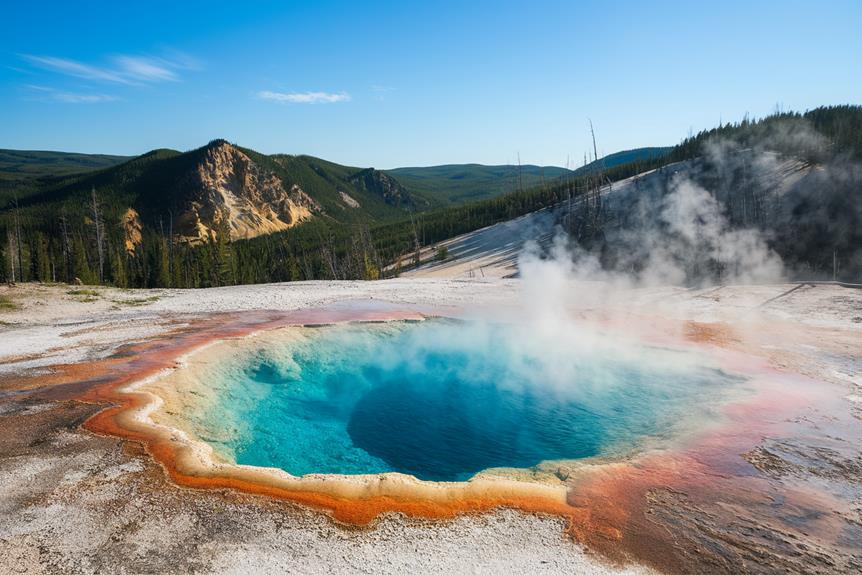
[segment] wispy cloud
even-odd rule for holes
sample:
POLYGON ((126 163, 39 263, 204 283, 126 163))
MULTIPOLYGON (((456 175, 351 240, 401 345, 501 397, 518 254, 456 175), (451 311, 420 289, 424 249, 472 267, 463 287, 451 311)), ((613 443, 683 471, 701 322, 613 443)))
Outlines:
POLYGON ((22 54, 21 58, 36 67, 53 72, 82 79, 126 85, 137 85, 180 80, 179 71, 197 68, 196 61, 185 55, 175 52, 180 56, 168 58, 131 55, 118 55, 112 58, 109 65, 97 65, 61 57, 40 55, 22 54))
POLYGON ((259 99, 283 103, 299 103, 303 104, 326 103, 333 103, 349 101, 351 98, 349 94, 345 93, 309 92, 294 92, 288 93, 269 91, 261 91, 256 94, 259 99))
POLYGON ((23 59, 38 67, 63 74, 85 79, 128 84, 133 83, 129 80, 116 72, 108 69, 89 65, 73 60, 58 57, 48 56, 22 55, 23 59))
POLYGON ((38 95, 34 99, 45 101, 53 101, 65 103, 80 104, 88 104, 110 102, 120 100, 116 96, 100 93, 87 93, 60 91, 49 87, 34 85, 28 85, 25 87, 38 95))
POLYGON ((142 81, 152 82, 167 81, 174 81, 178 80, 178 76, 174 69, 172 63, 163 59, 155 59, 142 57, 124 56, 120 56, 115 59, 124 75, 142 81))

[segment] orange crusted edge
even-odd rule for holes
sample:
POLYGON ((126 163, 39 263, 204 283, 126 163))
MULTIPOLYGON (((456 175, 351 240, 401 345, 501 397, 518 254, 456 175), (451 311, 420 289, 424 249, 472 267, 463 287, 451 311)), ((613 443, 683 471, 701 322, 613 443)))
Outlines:
POLYGON ((331 314, 321 311, 319 315, 245 316, 241 318, 231 316, 221 321, 211 319, 205 322, 202 329, 187 330, 174 336, 168 345, 143 344, 127 350, 128 364, 111 359, 91 364, 86 368, 68 366, 71 373, 108 376, 107 381, 94 385, 77 398, 83 401, 111 405, 88 419, 83 426, 92 432, 140 442, 177 485, 199 489, 232 489, 246 493, 265 496, 327 511, 337 521, 356 526, 368 525, 383 513, 396 512, 419 518, 451 518, 459 514, 483 512, 506 507, 528 512, 551 514, 568 518, 571 524, 588 522, 586 517, 575 518, 589 511, 572 507, 567 502, 540 495, 513 495, 502 488, 498 494, 491 486, 480 495, 457 493, 460 484, 452 484, 450 496, 439 502, 420 497, 377 495, 362 498, 342 497, 320 491, 293 489, 215 473, 188 473, 178 463, 178 448, 177 443, 154 432, 146 432, 123 425, 121 416, 126 412, 140 408, 148 403, 148 398, 140 393, 119 391, 123 386, 152 375, 162 369, 174 366, 180 356, 206 343, 220 339, 243 336, 254 332, 283 326, 340 321, 378 321, 402 319, 420 319, 417 314, 390 312, 383 315, 364 313, 346 315, 342 313, 331 314))

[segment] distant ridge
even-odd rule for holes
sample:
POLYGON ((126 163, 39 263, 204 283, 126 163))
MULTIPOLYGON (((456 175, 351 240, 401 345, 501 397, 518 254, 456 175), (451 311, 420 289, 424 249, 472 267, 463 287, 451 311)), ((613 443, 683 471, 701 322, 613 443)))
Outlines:
POLYGON ((546 182, 551 183, 555 182, 562 176, 571 172, 562 167, 527 165, 486 165, 472 163, 468 164, 452 164, 423 167, 406 167, 386 170, 413 192, 421 195, 435 206, 458 204, 468 201, 485 199, 521 189, 526 189, 546 182))
POLYGON ((645 147, 617 152, 603 157, 574 170, 573 175, 582 175, 594 171, 611 168, 625 164, 638 161, 646 161, 663 158, 672 152, 673 147, 645 147))
POLYGON ((576 170, 570 170, 559 166, 517 165, 450 164, 422 167, 406 167, 387 170, 412 192, 421 195, 434 205, 452 205, 472 201, 486 199, 518 190, 525 190, 542 184, 553 185, 565 176, 574 177, 599 168, 608 169, 627 163, 662 158, 672 151, 673 147, 645 147, 613 153, 576 170))
POLYGON ((51 151, 33 150, 22 150, 0 149, 0 179, 21 179, 48 176, 62 176, 110 167, 128 161, 132 157, 125 156, 101 154, 87 154, 51 151))

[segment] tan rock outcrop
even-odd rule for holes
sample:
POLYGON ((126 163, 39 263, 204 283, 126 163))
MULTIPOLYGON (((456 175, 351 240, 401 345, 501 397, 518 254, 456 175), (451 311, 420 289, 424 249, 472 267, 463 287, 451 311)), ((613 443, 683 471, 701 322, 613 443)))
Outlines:
POLYGON ((138 212, 130 207, 123 215, 120 222, 124 232, 124 246, 126 251, 130 253, 134 252, 136 248, 142 242, 142 224, 138 212))
POLYGON ((246 239, 287 229, 311 217, 312 211, 319 210, 318 204, 296 184, 287 187, 277 175, 259 166, 246 154, 231 144, 221 142, 210 147, 191 175, 191 186, 194 191, 188 209, 180 215, 178 228, 181 236, 190 241, 203 241, 215 237, 222 229, 228 232, 231 240, 246 239))

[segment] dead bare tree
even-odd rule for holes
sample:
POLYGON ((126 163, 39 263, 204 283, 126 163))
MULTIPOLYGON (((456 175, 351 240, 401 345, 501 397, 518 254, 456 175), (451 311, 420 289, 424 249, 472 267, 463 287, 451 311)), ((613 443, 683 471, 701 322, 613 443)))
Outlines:
POLYGON ((603 225, 602 190, 611 184, 605 173, 603 160, 598 159, 597 141, 593 124, 590 119, 590 133, 592 141, 592 157, 589 150, 584 153, 583 175, 579 179, 576 189, 572 188, 569 192, 569 203, 565 225, 574 240, 587 246, 595 240, 601 233, 603 225))
POLYGON ((413 210, 411 208, 410 213, 411 225, 413 233, 414 247, 414 252, 413 263, 414 267, 418 267, 421 262, 421 246, 418 233, 416 222, 414 216, 413 210))
POLYGON ((169 273, 173 279, 173 220, 172 211, 168 209, 169 217, 168 246, 168 257, 169 273))
POLYGON ((321 259, 328 269, 330 273, 330 279, 336 280, 341 279, 338 273, 338 269, 335 252, 335 248, 332 234, 330 231, 324 240, 322 235, 320 236, 321 250, 321 259))
POLYGON ((588 200, 590 204, 590 219, 589 221, 590 229, 589 233, 591 238, 595 237, 601 231, 602 205, 602 188, 611 185, 610 179, 605 175, 605 169, 604 160, 599 160, 598 156, 595 132, 592 121, 590 119, 590 127, 593 146, 594 158, 598 163, 596 176, 590 190, 588 200))
POLYGON ((589 121, 590 127, 593 146, 594 156, 593 156, 595 160, 598 160, 597 152, 597 148, 594 127, 592 122, 591 119, 589 121))
POLYGON ((99 272, 99 284, 104 283, 104 226, 101 220, 101 214, 99 208, 95 187, 91 187, 91 214, 95 231, 96 249, 98 258, 99 272))
POLYGON ((17 196, 14 197, 15 211, 16 243, 17 245, 17 260, 19 276, 23 282, 24 279, 23 266, 23 243, 21 239, 20 209, 17 196))
POLYGON ((63 254, 64 274, 66 281, 70 281, 72 259, 71 248, 71 241, 69 235, 68 219, 66 215, 65 208, 62 208, 60 215, 60 225, 62 249, 63 254))
POLYGON ((522 165, 521 167, 521 165, 520 154, 519 151, 517 155, 518 167, 518 191, 523 193, 522 165))
POLYGON ((7 231, 7 239, 9 262, 11 281, 12 285, 16 282, 16 267, 17 247, 15 239, 15 234, 13 228, 9 228, 7 231))

